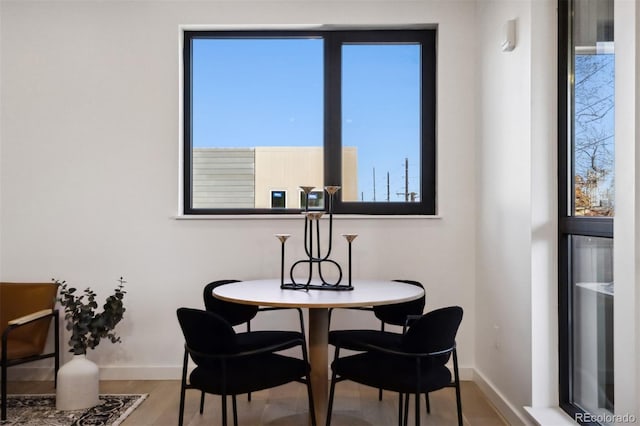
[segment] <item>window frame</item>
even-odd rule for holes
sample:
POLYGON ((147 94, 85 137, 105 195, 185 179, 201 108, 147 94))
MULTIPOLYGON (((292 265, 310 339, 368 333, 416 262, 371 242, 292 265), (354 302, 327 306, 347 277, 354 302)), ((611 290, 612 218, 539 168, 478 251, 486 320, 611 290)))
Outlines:
POLYGON ((322 211, 325 207, 325 196, 326 192, 319 190, 315 189, 309 192, 309 199, 313 195, 317 194, 318 196, 322 198, 322 207, 312 206, 304 206, 303 208, 304 203, 304 199, 306 195, 304 191, 300 189, 298 192, 299 194, 298 199, 299 203, 299 208, 302 210, 306 209, 309 210, 318 210, 322 211))
POLYGON ((287 200, 287 190, 271 189, 269 190, 270 196, 270 204, 272 205, 271 209, 277 209, 281 210, 286 208, 287 200), (273 207, 274 195, 274 194, 278 193, 282 195, 282 199, 284 200, 284 207, 273 207))
POLYGON ((580 424, 597 424, 577 420, 579 415, 590 414, 573 402, 573 318, 573 300, 572 285, 573 281, 572 264, 572 236, 600 237, 613 239, 614 217, 591 217, 575 216, 575 170, 573 162, 573 139, 572 112, 573 97, 572 84, 570 75, 574 67, 574 50, 572 37, 573 27, 573 0, 559 0, 558 9, 558 127, 558 314, 559 407, 580 424))
POLYGON ((182 209, 184 215, 243 215, 298 214, 302 209, 290 208, 283 209, 265 208, 193 208, 192 162, 191 117, 191 41, 196 38, 324 38, 324 114, 323 157, 324 185, 339 185, 342 178, 342 165, 341 68, 341 48, 344 43, 401 43, 412 42, 421 44, 421 59, 420 162, 421 166, 420 185, 421 196, 419 202, 343 202, 339 191, 333 205, 335 214, 392 215, 436 215, 436 40, 436 29, 326 30, 190 30, 184 29, 183 34, 183 59, 182 70, 183 98, 182 111, 183 115, 182 190, 182 209))

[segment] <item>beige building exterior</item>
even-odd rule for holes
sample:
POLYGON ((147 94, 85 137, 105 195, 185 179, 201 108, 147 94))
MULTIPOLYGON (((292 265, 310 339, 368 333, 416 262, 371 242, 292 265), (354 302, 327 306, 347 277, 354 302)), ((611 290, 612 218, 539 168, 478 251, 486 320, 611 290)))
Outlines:
MULTIPOLYGON (((314 186, 319 193, 323 189, 323 147, 258 147, 254 148, 193 148, 193 208, 262 208, 281 207, 298 209, 304 207, 304 198, 301 194, 300 186, 314 186)), ((342 183, 341 196, 344 201, 357 201, 357 147, 345 147, 343 151, 342 183)))

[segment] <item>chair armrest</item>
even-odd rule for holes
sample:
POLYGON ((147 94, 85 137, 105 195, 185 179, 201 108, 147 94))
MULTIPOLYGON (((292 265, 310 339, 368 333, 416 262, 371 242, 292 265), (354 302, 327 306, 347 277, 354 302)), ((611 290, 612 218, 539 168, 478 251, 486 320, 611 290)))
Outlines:
POLYGON ((432 357, 443 355, 453 352, 456 348, 455 343, 452 347, 437 351, 425 353, 408 352, 397 349, 387 348, 369 344, 362 344, 362 348, 368 351, 381 353, 393 355, 403 356, 415 358, 419 358, 432 357))
POLYGON ((281 342, 277 344, 272 345, 254 349, 252 350, 234 353, 232 357, 243 357, 261 354, 277 352, 283 350, 291 348, 298 346, 305 346, 305 341, 301 338, 296 338, 287 341, 281 342))
POLYGON ((9 321, 6 327, 2 333, 2 345, 3 351, 6 347, 6 342, 10 333, 16 329, 27 324, 40 320, 49 316, 54 317, 57 322, 58 310, 56 309, 46 309, 44 310, 38 311, 9 321))
POLYGON ((226 359, 230 359, 250 356, 262 354, 271 353, 290 348, 300 345, 300 347, 304 345, 304 339, 291 339, 291 340, 272 345, 259 348, 247 351, 240 352, 213 354, 200 352, 190 348, 185 343, 185 348, 189 354, 204 358, 221 360, 226 359))
POLYGON ((8 323, 9 327, 13 325, 18 326, 46 317, 54 313, 54 309, 45 309, 11 320, 8 323))

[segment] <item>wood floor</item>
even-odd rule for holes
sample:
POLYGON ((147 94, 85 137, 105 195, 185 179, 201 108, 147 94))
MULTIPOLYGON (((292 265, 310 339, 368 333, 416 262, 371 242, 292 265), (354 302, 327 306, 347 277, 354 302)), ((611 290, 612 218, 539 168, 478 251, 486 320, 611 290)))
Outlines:
MULTIPOLYGON (((308 424, 306 389, 302 384, 293 383, 253 394, 251 403, 244 395, 238 397, 238 422, 240 426, 299 426, 308 424)), ((397 426, 397 395, 386 392, 382 402, 378 401, 377 390, 346 381, 337 384, 332 421, 332 426, 397 426)), ((149 397, 123 422, 121 426, 177 426, 180 382, 154 380, 150 381, 101 381, 100 393, 148 393, 149 397)), ((472 426, 496 426, 508 425, 473 382, 462 382, 462 400, 464 424, 472 426)), ((431 415, 426 415, 424 399, 421 403, 421 425, 445 426, 457 424, 454 389, 445 389, 430 394, 431 415)), ((219 396, 206 395, 204 415, 200 415, 198 411, 200 393, 194 390, 187 390, 184 422, 185 426, 221 425, 219 396)), ((55 393, 52 382, 9 382, 8 393, 55 393)), ((410 414, 409 425, 413 425, 414 419, 410 414)), ((229 409, 229 424, 233 423, 229 409)), ((414 412, 412 403, 409 411, 414 412)))

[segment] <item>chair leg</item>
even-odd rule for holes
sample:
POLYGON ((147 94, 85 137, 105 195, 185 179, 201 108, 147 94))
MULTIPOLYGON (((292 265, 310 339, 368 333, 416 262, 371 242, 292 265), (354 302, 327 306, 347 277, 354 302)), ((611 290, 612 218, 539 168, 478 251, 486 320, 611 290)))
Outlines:
POLYGON ((399 392, 398 395, 398 424, 399 426, 403 426, 403 393, 399 392))
MULTIPOLYGON (((188 353, 186 349, 185 351, 183 361, 183 368, 181 380, 180 400, 178 425, 181 426, 183 425, 184 408, 185 402, 186 383, 186 379, 188 359, 188 353)), ((3 379, 4 381, 4 374, 3 379)))
POLYGON ((333 403, 335 391, 336 377, 336 375, 335 370, 332 374, 329 397, 326 419, 326 426, 330 426, 331 422, 332 410, 333 403))
POLYGON ((57 309, 54 316, 54 341, 55 347, 54 354, 55 352, 54 359, 54 387, 57 388, 57 375, 59 368, 60 361, 59 348, 59 317, 57 309))
POLYGON ((200 408, 199 412, 202 416, 204 408, 205 393, 203 390, 201 393, 200 404, 200 408))
POLYGON ((236 395, 232 395, 232 402, 233 414, 233 418, 234 426, 238 426, 238 422, 237 409, 236 395))
POLYGON ((457 352, 455 348, 453 351, 454 379, 455 387, 458 421, 458 425, 463 426, 462 407, 461 400, 461 396, 459 374, 458 365, 457 352))
POLYGON ((223 426, 227 426, 227 407, 226 394, 222 394, 221 396, 222 414, 222 424, 223 426))
POLYGON ((316 426, 317 422, 316 421, 315 404, 314 404, 312 388, 309 375, 307 375, 306 383, 307 387, 310 414, 311 418, 311 422, 312 426, 316 426))
POLYGON ((409 406, 410 394, 407 394, 405 397, 404 410, 404 419, 403 426, 408 426, 408 422, 409 406))
POLYGON ((379 389, 378 396, 378 400, 381 401, 382 401, 383 397, 383 390, 381 389, 379 389))
MULTIPOLYGON (((418 426, 420 425, 420 394, 418 391, 415 395, 415 425, 418 426)), ((409 399, 409 395, 407 395, 407 400, 409 399)))
POLYGON ((429 394, 427 393, 425 393, 426 409, 426 413, 429 414, 430 414, 430 407, 429 394))
POLYGON ((1 371, 2 371, 1 386, 1 407, 0 420, 6 420, 7 410, 7 368, 5 362, 6 357, 4 357, 1 362, 2 362, 1 371))
MULTIPOLYGON (((301 308, 296 308, 298 312, 299 318, 300 326, 302 337, 306 344, 306 338, 305 333, 304 322, 303 313, 301 308)), ((329 309, 329 315, 328 324, 330 324, 331 314, 331 309, 329 309)))
POLYGON ((183 426, 184 407, 185 403, 185 391, 184 384, 182 384, 181 387, 180 399, 179 408, 179 415, 178 424, 179 426, 183 426))
MULTIPOLYGON (((247 321, 246 324, 246 328, 248 334, 251 330, 251 326, 250 321, 247 321)), ((247 400, 250 401, 251 401, 251 392, 247 393, 247 400)))
POLYGON ((8 343, 7 333, 6 331, 2 333, 0 353, 0 372, 2 376, 1 381, 0 398, 2 398, 0 404, 0 421, 6 420, 7 412, 7 362, 8 358, 7 351, 8 351, 7 347, 8 343))
MULTIPOLYGON (((337 378, 337 374, 332 363, 332 375, 330 388, 329 399, 327 408, 326 421, 326 426, 330 426, 331 422, 332 408, 335 390, 335 385, 337 378)), ((336 345, 334 353, 334 363, 339 357, 340 347, 336 345)), ((306 349, 303 345, 303 349, 304 359, 307 360, 306 349)))
POLYGON ((456 385, 456 400, 457 406, 458 424, 459 426, 463 426, 462 408, 461 401, 460 388, 459 381, 456 385))

